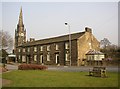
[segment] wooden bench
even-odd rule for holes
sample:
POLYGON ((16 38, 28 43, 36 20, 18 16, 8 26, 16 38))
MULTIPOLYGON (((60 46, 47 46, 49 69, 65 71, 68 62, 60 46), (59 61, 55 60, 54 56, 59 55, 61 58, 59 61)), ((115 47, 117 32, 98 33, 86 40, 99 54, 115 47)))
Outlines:
POLYGON ((106 67, 93 67, 93 69, 89 69, 89 74, 90 76, 99 77, 106 77, 106 67))

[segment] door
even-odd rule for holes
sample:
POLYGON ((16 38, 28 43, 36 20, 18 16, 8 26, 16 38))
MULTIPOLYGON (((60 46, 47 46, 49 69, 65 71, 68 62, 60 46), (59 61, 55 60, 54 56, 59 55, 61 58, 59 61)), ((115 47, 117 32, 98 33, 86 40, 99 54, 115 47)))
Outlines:
POLYGON ((59 61, 59 54, 56 54, 56 64, 57 64, 61 63, 59 61))

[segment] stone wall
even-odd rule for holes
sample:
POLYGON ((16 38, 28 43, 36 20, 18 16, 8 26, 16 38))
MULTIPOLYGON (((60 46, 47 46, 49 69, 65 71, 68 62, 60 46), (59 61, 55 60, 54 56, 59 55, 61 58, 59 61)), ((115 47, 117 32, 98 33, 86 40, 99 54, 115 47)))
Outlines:
POLYGON ((90 49, 99 50, 99 43, 96 38, 95 38, 91 32, 86 31, 84 35, 79 38, 78 38, 77 42, 78 54, 78 65, 79 67, 82 63, 85 58, 86 60, 86 55, 85 55, 90 49))

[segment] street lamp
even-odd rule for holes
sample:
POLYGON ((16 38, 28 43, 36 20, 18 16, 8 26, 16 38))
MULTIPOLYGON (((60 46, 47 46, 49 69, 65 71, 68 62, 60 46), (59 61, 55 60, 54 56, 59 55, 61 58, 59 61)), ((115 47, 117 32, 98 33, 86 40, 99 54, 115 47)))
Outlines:
POLYGON ((70 25, 67 23, 64 24, 67 26, 68 26, 69 34, 69 51, 70 55, 69 53, 70 63, 70 67, 71 65, 71 36, 70 29, 70 25))

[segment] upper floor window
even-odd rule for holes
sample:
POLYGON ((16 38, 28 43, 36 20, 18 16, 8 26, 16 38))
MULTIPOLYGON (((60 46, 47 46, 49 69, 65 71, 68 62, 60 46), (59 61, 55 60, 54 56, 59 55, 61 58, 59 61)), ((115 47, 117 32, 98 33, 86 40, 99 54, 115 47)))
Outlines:
POLYGON ((43 46, 40 46, 40 51, 43 51, 43 46))
POLYGON ((47 45, 47 51, 50 51, 50 45, 47 45))
POLYGON ((34 52, 37 52, 37 47, 34 47, 34 52))
POLYGON ((56 50, 59 50, 59 46, 60 45, 56 44, 56 50))
POLYGON ((69 49, 69 43, 67 41, 65 44, 65 49, 69 49))
POLYGON ((27 51, 30 52, 30 48, 28 48, 27 51))
POLYGON ((23 52, 25 52, 25 48, 23 48, 23 52))

